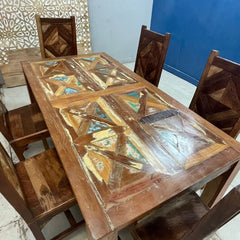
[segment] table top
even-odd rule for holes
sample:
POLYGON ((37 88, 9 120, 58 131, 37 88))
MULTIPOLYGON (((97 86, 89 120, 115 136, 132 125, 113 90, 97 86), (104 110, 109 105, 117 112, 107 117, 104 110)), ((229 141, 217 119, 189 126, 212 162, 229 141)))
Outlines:
POLYGON ((93 54, 43 60, 35 62, 24 62, 23 67, 27 80, 39 105, 84 217, 93 239, 99 239, 114 231, 118 230, 126 226, 166 201, 179 194, 196 189, 228 169, 233 164, 239 160, 240 144, 202 118, 191 111, 163 92, 146 81, 106 54, 93 54))

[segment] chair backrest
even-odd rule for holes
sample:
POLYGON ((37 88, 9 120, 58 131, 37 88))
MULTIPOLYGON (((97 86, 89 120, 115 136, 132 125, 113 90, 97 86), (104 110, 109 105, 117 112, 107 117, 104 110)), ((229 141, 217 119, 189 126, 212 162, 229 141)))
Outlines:
POLYGON ((36 15, 36 19, 39 39, 40 44, 40 48, 42 57, 47 58, 52 58, 62 56, 77 55, 76 31, 75 23, 75 19, 74 15, 69 18, 42 18, 38 15, 36 15))
POLYGON ((10 127, 9 129, 8 123, 8 119, 7 114, 8 114, 7 110, 5 106, 1 100, 1 97, 0 99, 0 131, 8 141, 11 141, 13 138, 11 134, 10 127))
POLYGON ((180 239, 182 240, 201 240, 208 236, 212 233, 216 231, 225 224, 238 214, 240 213, 240 185, 239 185, 234 188, 221 200, 211 209, 209 211, 206 215, 204 215, 198 223, 194 225, 195 226, 180 239))
POLYGON ((20 215, 25 221, 28 225, 34 235, 36 239, 43 240, 44 240, 44 236, 42 234, 40 229, 37 224, 33 222, 33 216, 31 212, 26 203, 23 192, 22 191, 15 168, 11 159, 5 150, 1 143, 0 144, 0 192, 5 198, 20 215))
POLYGON ((236 138, 240 130, 240 65, 231 61, 221 58, 218 51, 213 50, 210 54, 206 65, 197 88, 190 105, 189 108, 231 136, 236 138))
POLYGON ((164 35, 148 30, 146 26, 142 26, 141 32, 136 59, 134 72, 156 86, 158 86, 160 79, 161 74, 165 59, 167 52, 171 34, 167 33, 164 35))
POLYGON ((11 159, 5 150, 2 144, 0 142, 0 175, 6 180, 2 181, 1 180, 0 188, 2 188, 2 183, 5 182, 9 182, 14 189, 15 189, 16 195, 18 194, 22 199, 24 199, 22 190, 21 189, 21 188, 15 168, 11 159))

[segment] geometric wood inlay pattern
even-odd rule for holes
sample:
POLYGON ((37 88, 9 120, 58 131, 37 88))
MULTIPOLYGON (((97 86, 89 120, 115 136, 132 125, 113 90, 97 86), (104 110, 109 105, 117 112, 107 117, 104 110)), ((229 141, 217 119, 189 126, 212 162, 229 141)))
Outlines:
POLYGON ((206 129, 190 119, 183 113, 170 107, 167 103, 152 94, 147 89, 143 89, 136 92, 125 93, 118 95, 112 95, 85 100, 66 108, 56 108, 56 111, 61 119, 66 132, 74 146, 75 150, 79 156, 79 161, 82 165, 97 189, 104 204, 108 205, 113 199, 117 200, 117 193, 121 188, 126 187, 137 180, 154 173, 169 175, 175 174, 182 169, 187 169, 209 157, 213 156, 227 148, 220 138, 212 136, 206 129), (138 123, 140 127, 136 129, 131 126, 131 120, 128 124, 129 115, 139 114, 139 109, 145 109, 145 113, 138 117, 138 123), (121 113, 115 111, 111 106, 112 101, 122 105, 121 113), (142 135, 152 136, 152 142, 144 142, 142 135), (157 152, 157 154, 151 151, 151 145, 157 152), (131 106, 138 101, 139 107, 131 106), (119 98, 128 102, 124 105, 119 98), (145 95, 145 102, 141 99, 145 95), (166 114, 170 111, 170 115, 166 114))
POLYGON ((71 56, 36 62, 23 63, 23 68, 36 100, 39 104, 60 157, 88 226, 90 235, 97 239, 109 238, 117 236, 115 232, 134 221, 161 204, 183 192, 199 187, 228 169, 233 164, 239 160, 239 144, 231 138, 185 107, 166 94, 120 64, 105 53, 71 56), (74 83, 77 78, 84 88, 77 92, 57 95, 52 84, 44 86, 42 82, 51 83, 68 81, 70 77, 74 83), (54 93, 49 94, 49 85, 54 93))
POLYGON ((205 128, 189 118, 182 112, 176 109, 155 93, 144 87, 135 90, 102 96, 97 96, 97 92, 103 88, 136 83, 125 71, 110 63, 107 58, 97 54, 93 54, 89 57, 74 57, 69 60, 65 58, 32 63, 46 94, 53 100, 52 104, 62 123, 67 135, 72 143, 81 164, 97 189, 103 202, 107 205, 110 201, 119 197, 117 193, 121 188, 129 186, 134 182, 155 173, 162 174, 167 176, 175 174, 182 169, 187 169, 209 157, 213 156, 227 148, 221 139, 209 133, 205 128), (61 102, 61 95, 69 95, 84 96, 87 90, 90 93, 87 98, 78 98, 77 102, 70 105, 65 102, 61 102), (81 67, 81 71, 76 70, 81 67))
POLYGON ((64 58, 32 63, 45 92, 53 101, 52 103, 79 158, 79 162, 83 167, 95 186, 99 191, 102 201, 107 205, 110 201, 109 196, 116 200, 118 190, 154 173, 162 174, 167 176, 175 174, 182 169, 187 169, 196 164, 224 150, 228 146, 218 138, 210 134, 206 129, 187 117, 184 113, 176 109, 155 93, 144 87, 130 91, 96 97, 97 92, 103 88, 136 83, 125 71, 110 63, 108 59, 98 54, 94 54, 89 57, 74 57, 70 60, 64 58), (69 96, 73 94, 81 96, 87 91, 91 94, 86 98, 78 98, 77 102, 70 105, 61 101, 61 95, 69 96), (83 69, 78 72, 78 68, 83 69))
POLYGON ((237 137, 240 130, 240 65, 225 59, 218 57, 219 52, 213 50, 210 55, 204 71, 192 101, 190 105, 190 109, 191 109, 228 134, 233 137, 237 137))
POLYGON ((36 15, 36 19, 40 46, 41 54, 43 58, 51 58, 56 57, 73 55, 77 55, 76 32, 75 23, 75 19, 74 15, 69 18, 42 18, 38 15, 36 15))
POLYGON ((108 60, 102 56, 100 55, 94 55, 88 58, 84 57, 73 58, 79 63, 79 64, 82 68, 84 70, 93 78, 96 83, 104 89, 108 88, 109 87, 128 84, 135 83, 136 81, 129 76, 129 75, 122 71, 121 70, 118 66, 116 66, 108 60))
POLYGON ((60 96, 67 95, 89 91, 98 91, 107 88, 127 85, 129 84, 138 83, 134 80, 118 67, 111 63, 105 58, 99 54, 96 54, 89 58, 76 57, 68 60, 68 58, 63 58, 52 61, 46 61, 36 62, 32 63, 32 67, 34 67, 39 76, 39 79, 43 88, 45 89, 47 96, 51 99, 55 98, 60 96), (76 71, 74 70, 81 67, 82 71, 76 71))

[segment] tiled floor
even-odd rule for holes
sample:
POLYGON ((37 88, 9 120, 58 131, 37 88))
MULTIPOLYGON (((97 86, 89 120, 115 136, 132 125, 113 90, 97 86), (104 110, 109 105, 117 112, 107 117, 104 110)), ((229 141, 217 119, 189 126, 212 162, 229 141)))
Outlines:
MULTIPOLYGON (((160 82, 159 88, 180 102, 188 107, 196 87, 189 83, 165 71, 163 71, 160 82)), ((25 86, 20 87, 4 89, 5 101, 6 105, 9 110, 25 105, 29 103, 29 99, 27 90, 25 86)), ((213 240, 218 239, 217 234, 222 240, 240 240, 240 233, 239 229, 240 223, 240 216, 237 216, 227 224, 218 231, 216 236, 215 234, 211 239, 213 240)), ((54 218, 44 227, 43 232, 46 238, 47 239, 51 238, 58 230, 68 226, 68 224, 63 214, 61 214, 54 218)), ((87 239, 85 227, 83 227, 71 235, 64 239, 66 240, 83 240, 87 239)), ((25 155, 29 156, 36 152, 41 151, 41 143, 37 143, 32 145, 30 149, 25 155)), ((126 240, 130 240, 132 239, 127 229, 120 232, 121 239, 126 240)), ((81 218, 81 212, 77 206, 71 209, 74 215, 77 219, 81 218)), ((240 183, 240 172, 232 183, 230 189, 240 183)), ((130 63, 125 65, 131 69, 133 69, 134 63, 130 63)))

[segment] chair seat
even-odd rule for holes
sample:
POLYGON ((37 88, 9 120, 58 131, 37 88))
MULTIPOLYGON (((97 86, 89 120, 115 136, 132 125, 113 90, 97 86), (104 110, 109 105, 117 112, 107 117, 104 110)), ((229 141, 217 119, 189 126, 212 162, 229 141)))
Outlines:
POLYGON ((135 225, 132 231, 134 239, 153 240, 175 240, 179 239, 187 232, 191 229, 194 224, 200 220, 202 216, 208 212, 208 207, 204 205, 196 193, 192 193, 181 197, 174 200, 152 212, 152 213, 141 220, 135 225))
POLYGON ((17 172, 22 189, 24 193, 27 204, 29 207, 35 218, 39 218, 46 213, 49 215, 51 211, 56 214, 58 207, 60 212, 67 208, 75 203, 75 197, 72 191, 67 178, 64 170, 61 164, 55 149, 48 149, 48 150, 24 161, 19 162, 15 167, 17 172))
POLYGON ((8 118, 10 125, 9 123, 11 133, 14 139, 21 138, 26 136, 35 134, 37 132, 44 131, 45 129, 46 133, 48 131, 41 112, 37 104, 29 104, 31 105, 24 106, 14 110, 8 111, 8 118))

